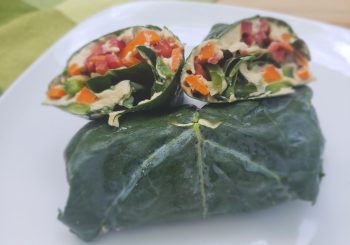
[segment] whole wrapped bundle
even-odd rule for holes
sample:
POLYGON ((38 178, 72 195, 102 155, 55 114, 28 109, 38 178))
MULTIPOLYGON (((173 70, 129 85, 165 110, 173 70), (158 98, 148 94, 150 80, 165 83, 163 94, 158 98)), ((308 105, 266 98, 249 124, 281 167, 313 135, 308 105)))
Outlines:
POLYGON ((309 88, 302 86, 293 94, 274 98, 239 102, 234 105, 208 105, 200 110, 189 107, 183 107, 166 114, 150 113, 145 114, 139 113, 126 116, 121 128, 113 128, 100 121, 95 121, 88 124, 75 135, 66 150, 66 164, 70 189, 69 197, 64 211, 60 213, 59 219, 70 227, 72 231, 84 240, 90 240, 103 232, 122 229, 146 224, 206 218, 215 215, 250 211, 273 206, 281 202, 298 199, 315 202, 318 193, 322 170, 321 156, 324 143, 315 112, 310 102, 311 92, 309 88))
POLYGON ((303 40, 298 37, 287 23, 277 19, 256 16, 230 25, 226 24, 218 24, 213 27, 209 34, 201 44, 193 49, 184 66, 181 81, 181 85, 186 94, 194 98, 204 101, 214 103, 232 102, 240 100, 268 97, 292 93, 293 87, 310 82, 313 78, 309 71, 308 64, 310 57, 309 51, 303 40))
POLYGON ((49 86, 45 103, 51 105, 56 106, 66 111, 91 118, 98 118, 110 114, 109 124, 118 126, 118 117, 127 112, 146 110, 166 106, 174 99, 180 76, 181 68, 183 64, 183 47, 180 41, 166 28, 162 29, 155 26, 136 26, 120 30, 106 35, 86 45, 76 52, 69 60, 63 73, 54 79, 49 86))

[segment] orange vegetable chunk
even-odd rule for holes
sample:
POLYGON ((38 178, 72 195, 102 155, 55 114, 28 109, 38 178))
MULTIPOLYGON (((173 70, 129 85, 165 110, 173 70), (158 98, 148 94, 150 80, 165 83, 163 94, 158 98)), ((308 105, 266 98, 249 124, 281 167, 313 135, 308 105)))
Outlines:
POLYGON ((209 58, 214 57, 215 55, 215 46, 213 42, 210 42, 206 44, 201 48, 200 52, 197 57, 200 62, 207 62, 209 58))
POLYGON ((307 80, 310 76, 310 74, 307 68, 306 67, 302 67, 304 68, 299 69, 297 73, 299 77, 303 80, 307 80))
POLYGON ((186 77, 186 81, 191 88, 192 90, 196 91, 205 96, 209 95, 209 91, 210 92, 207 86, 202 79, 203 78, 199 75, 190 75, 186 77))
POLYGON ((81 70, 77 64, 71 64, 70 66, 69 64, 68 70, 68 74, 71 76, 77 75, 81 75, 82 74, 81 70))
POLYGON ((281 76, 279 72, 278 71, 275 66, 270 64, 266 66, 263 72, 263 79, 267 82, 273 82, 281 79, 281 76))
POLYGON ((50 87, 48 91, 47 96, 51 99, 55 99, 53 100, 59 99, 65 95, 67 94, 63 88, 64 87, 58 86, 50 86, 50 87))
POLYGON ((78 103, 89 105, 93 103, 93 102, 97 100, 97 98, 87 87, 83 87, 81 91, 79 93, 76 99, 78 103))
POLYGON ((283 38, 281 39, 285 42, 288 42, 288 44, 291 38, 291 36, 288 32, 284 32, 286 33, 283 33, 281 37, 283 38))
POLYGON ((135 49, 137 46, 145 44, 146 42, 153 43, 159 42, 161 38, 157 33, 156 31, 150 30, 145 30, 138 32, 135 36, 133 40, 130 41, 122 51, 119 55, 123 58, 128 55, 129 51, 130 53, 131 51, 134 56, 137 52, 135 49))
POLYGON ((172 71, 176 71, 180 65, 182 58, 183 53, 181 48, 174 48, 172 51, 171 55, 172 59, 171 68, 172 71))

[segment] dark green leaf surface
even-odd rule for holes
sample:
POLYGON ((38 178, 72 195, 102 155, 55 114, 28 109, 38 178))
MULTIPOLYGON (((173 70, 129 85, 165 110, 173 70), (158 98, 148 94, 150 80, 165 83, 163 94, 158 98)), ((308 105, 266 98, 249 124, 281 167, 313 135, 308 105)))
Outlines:
POLYGON ((99 93, 124 80, 130 80, 130 81, 151 87, 154 81, 154 74, 151 66, 146 62, 142 62, 140 63, 128 68, 124 68, 109 70, 107 74, 103 76, 99 76, 91 78, 86 82, 89 88, 94 92, 99 93))
POLYGON ((149 61, 152 66, 156 66, 157 55, 156 54, 153 49, 150 48, 145 46, 137 46, 137 49, 142 57, 147 60, 149 61))
POLYGON ((103 122, 97 121, 89 123, 75 135, 66 150, 67 169, 70 192, 67 204, 59 219, 71 228, 71 230, 84 240, 91 240, 103 231, 127 228, 144 224, 204 218, 215 215, 250 211, 272 206, 284 201, 299 199, 314 202, 317 196, 322 170, 321 154, 323 149, 323 140, 314 110, 310 103, 311 91, 306 87, 301 87, 292 95, 254 101, 246 101, 223 105, 209 105, 200 110, 188 107, 182 107, 166 114, 130 114, 122 119, 122 125, 119 129, 110 127, 103 122), (219 126, 215 128, 205 126, 204 120, 213 124, 220 122, 219 126))

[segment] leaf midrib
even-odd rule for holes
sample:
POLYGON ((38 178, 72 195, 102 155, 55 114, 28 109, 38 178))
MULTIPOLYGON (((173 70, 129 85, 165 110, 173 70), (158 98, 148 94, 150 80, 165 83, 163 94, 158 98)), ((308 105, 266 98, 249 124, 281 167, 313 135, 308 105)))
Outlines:
POLYGON ((201 214, 202 218, 206 217, 208 212, 207 201, 207 196, 205 188, 204 175, 204 168, 203 153, 202 155, 203 149, 203 145, 204 139, 202 134, 201 133, 200 128, 200 124, 198 123, 194 123, 192 128, 195 133, 197 140, 196 148, 197 154, 197 162, 196 160, 197 165, 199 181, 200 194, 201 200, 201 206, 202 210, 201 214))
POLYGON ((130 178, 130 181, 127 183, 125 188, 113 199, 111 203, 107 208, 99 228, 101 231, 102 227, 106 227, 106 221, 108 220, 110 212, 112 211, 114 207, 118 205, 119 202, 125 200, 137 185, 137 183, 153 169, 157 166, 163 162, 160 158, 168 156, 163 152, 171 150, 173 146, 183 143, 186 141, 191 140, 191 135, 193 134, 193 130, 187 129, 164 145, 157 149, 144 160, 130 178))

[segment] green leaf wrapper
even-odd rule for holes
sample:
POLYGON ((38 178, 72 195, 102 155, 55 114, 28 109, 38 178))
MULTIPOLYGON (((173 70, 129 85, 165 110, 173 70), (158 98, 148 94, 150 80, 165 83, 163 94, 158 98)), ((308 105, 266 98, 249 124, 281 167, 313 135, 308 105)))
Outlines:
POLYGON ((59 219, 70 227, 72 231, 84 240, 90 240, 103 232, 122 229, 146 224, 207 218, 215 215, 245 212, 270 207, 282 202, 298 199, 315 202, 318 193, 322 170, 321 155, 324 143, 315 112, 310 102, 312 92, 305 86, 296 89, 294 94, 281 97, 251 101, 238 102, 233 105, 208 105, 200 110, 189 107, 182 107, 165 114, 157 113, 137 113, 122 118, 122 128, 112 128, 100 121, 91 122, 78 132, 71 141, 65 153, 70 192, 66 208, 59 214, 59 219))

